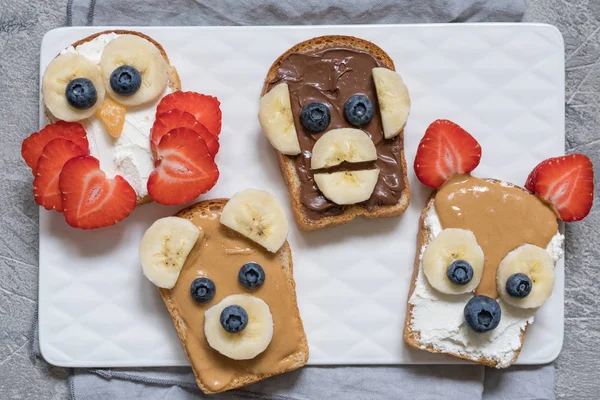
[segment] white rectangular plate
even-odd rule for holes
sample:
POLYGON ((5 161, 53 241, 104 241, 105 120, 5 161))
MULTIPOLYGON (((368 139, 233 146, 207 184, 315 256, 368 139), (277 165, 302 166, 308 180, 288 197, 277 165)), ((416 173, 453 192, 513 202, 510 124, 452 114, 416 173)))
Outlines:
MULTIPOLYGON (((288 194, 279 171, 275 152, 261 133, 257 118, 258 101, 265 76, 272 62, 295 43, 320 35, 339 34, 358 36, 376 43, 390 55, 408 87, 412 98, 411 115, 405 131, 405 147, 412 193, 411 205, 402 217, 376 220, 359 219, 340 227, 302 234, 293 223, 289 237, 293 252, 299 304, 310 344, 310 364, 401 364, 458 362, 449 358, 408 349, 402 340, 407 294, 413 269, 418 218, 429 192, 415 177, 412 166, 417 145, 429 123, 438 118, 453 119, 474 135, 483 147, 483 158, 474 175, 523 184, 529 171, 544 158, 564 154, 564 55, 562 37, 556 28, 545 25, 509 24, 465 24, 461 25, 359 26, 135 28, 161 42, 173 64, 178 69, 184 89, 216 95, 222 103, 223 117, 221 148, 216 160, 222 173, 217 185, 206 197, 229 197, 242 188, 253 187, 269 190, 287 204, 288 194)), ((52 364, 72 367, 171 366, 188 364, 168 313, 153 285, 143 277, 138 260, 138 243, 145 229, 157 218, 175 213, 178 208, 150 204, 137 208, 128 219, 110 228, 85 232, 68 227, 59 213, 40 210, 40 269, 39 318, 41 350, 45 359, 52 364)), ((538 311, 534 325, 529 330, 518 364, 538 364, 553 361, 562 347, 564 279, 562 259, 557 266, 557 282, 551 299, 538 311)), ((51 31, 44 38, 41 51, 41 71, 60 50, 79 39, 106 28, 63 28, 51 31)), ((47 123, 40 113, 41 127, 47 123)))

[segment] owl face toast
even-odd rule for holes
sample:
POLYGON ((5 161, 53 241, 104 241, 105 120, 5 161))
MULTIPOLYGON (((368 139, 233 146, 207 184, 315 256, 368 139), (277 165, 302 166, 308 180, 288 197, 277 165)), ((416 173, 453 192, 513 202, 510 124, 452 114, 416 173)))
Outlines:
POLYGON ((276 199, 268 193, 250 189, 238 193, 229 200, 213 200, 199 203, 178 213, 176 217, 169 217, 158 220, 146 232, 140 246, 140 257, 144 274, 158 286, 162 297, 170 313, 196 377, 198 385, 205 393, 215 393, 228 390, 304 366, 308 357, 307 343, 297 306, 292 270, 291 251, 286 241, 288 225, 282 208, 276 199))
POLYGON ((393 62, 380 48, 365 40, 343 36, 324 36, 301 43, 284 53, 272 66, 265 81, 259 112, 259 119, 264 132, 272 145, 278 152, 281 168, 290 190, 295 219, 301 229, 312 230, 347 222, 357 216, 378 217, 400 215, 408 205, 409 193, 403 150, 403 129, 408 117, 410 102, 407 89, 400 75, 395 72, 393 62))
POLYGON ((471 135, 451 121, 437 120, 430 125, 419 145, 414 166, 416 175, 421 182, 436 189, 429 199, 421 217, 415 270, 409 296, 404 338, 409 345, 427 351, 446 354, 499 368, 510 366, 519 355, 527 328, 533 322, 535 313, 551 295, 555 278, 554 265, 562 255, 563 236, 558 231, 557 217, 566 221, 581 219, 590 211, 593 192, 593 172, 591 162, 584 155, 572 155, 545 160, 533 169, 524 188, 497 180, 472 177, 469 173, 480 163, 481 147, 471 135))
POLYGON ((214 158, 218 150, 221 116, 218 99, 191 92, 180 92, 181 83, 162 46, 152 39, 138 32, 118 30, 101 32, 83 39, 64 49, 47 66, 41 82, 45 113, 51 124, 23 141, 22 155, 34 175, 34 196, 37 203, 45 208, 63 213, 68 224, 81 229, 99 228, 111 225, 127 217, 134 207, 153 200, 162 204, 184 204, 213 187, 218 177, 218 171, 214 158))

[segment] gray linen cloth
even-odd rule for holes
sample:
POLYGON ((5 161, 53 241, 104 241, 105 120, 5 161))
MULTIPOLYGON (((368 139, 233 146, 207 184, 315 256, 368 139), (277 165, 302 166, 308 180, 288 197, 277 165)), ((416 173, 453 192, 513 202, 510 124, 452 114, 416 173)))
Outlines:
MULTIPOLYGON (((72 399, 176 399, 209 398, 228 400, 247 398, 279 400, 320 399, 416 399, 550 400, 554 398, 554 369, 552 365, 537 367, 515 367, 502 371, 475 366, 424 366, 370 367, 308 367, 220 395, 204 396, 197 388, 190 368, 111 369, 93 370, 75 369, 70 382, 72 399)), ((69 25, 125 26, 126 25, 257 25, 352 24, 505 21, 521 21, 525 6, 524 0, 381 0, 359 1, 308 0, 298 1, 272 0, 212 0, 69 0, 67 11, 69 25)), ((35 342, 33 352, 40 356, 35 342)))

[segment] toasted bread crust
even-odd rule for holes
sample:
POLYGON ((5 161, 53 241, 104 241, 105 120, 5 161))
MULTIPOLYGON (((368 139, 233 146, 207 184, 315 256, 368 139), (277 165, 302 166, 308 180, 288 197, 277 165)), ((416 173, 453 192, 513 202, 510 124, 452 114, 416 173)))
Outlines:
MULTIPOLYGON (((410 346, 414 348, 432 353, 442 354, 496 368, 506 368, 516 361, 521 351, 529 324, 529 322, 521 332, 520 338, 521 344, 519 348, 515 351, 515 355, 508 365, 503 367, 499 366, 499 362, 492 359, 481 357, 470 357, 466 355, 458 353, 447 353, 436 349, 431 345, 425 345, 420 342, 420 332, 413 330, 412 322, 413 318, 413 310, 414 306, 409 302, 415 288, 420 265, 420 256, 421 252, 429 243, 430 229, 423 224, 428 211, 435 206, 435 196, 438 191, 434 191, 427 200, 427 204, 422 213, 419 222, 419 230, 417 236, 417 245, 413 273, 407 301, 407 307, 403 337, 405 342, 410 346)), ((526 189, 520 187, 509 183, 504 183, 512 187, 521 189, 529 193, 526 189)), ((500 183, 501 181, 494 179, 483 179, 486 181, 494 183, 500 183)))
MULTIPOLYGON (((294 218, 299 228, 305 231, 311 231, 333 226, 344 224, 359 216, 370 218, 378 218, 399 216, 407 209, 410 199, 410 191, 404 149, 404 131, 399 134, 402 139, 402 146, 400 146, 400 157, 403 175, 404 189, 398 203, 394 205, 383 205, 370 210, 360 204, 350 206, 344 209, 343 213, 335 216, 324 216, 316 220, 310 219, 300 199, 300 180, 294 165, 294 158, 283 154, 277 151, 279 164, 283 176, 289 191, 294 218)), ((377 59, 382 65, 395 71, 394 63, 387 53, 373 43, 363 39, 349 36, 321 36, 300 43, 289 49, 274 62, 267 73, 261 96, 267 92, 269 83, 275 79, 281 63, 288 58, 290 54, 316 51, 338 47, 345 47, 367 52, 377 59)))
MULTIPOLYGON (((99 32, 77 41, 71 45, 75 47, 90 41, 103 34, 114 33, 121 35, 128 34, 138 36, 149 41, 156 46, 164 58, 168 65, 168 84, 172 91, 181 91, 181 82, 179 76, 175 67, 171 65, 167 55, 163 47, 153 39, 148 36, 136 31, 122 30, 108 30, 99 32)), ((150 195, 146 195, 145 197, 137 197, 136 204, 140 205, 152 202, 150 195)), ((56 122, 57 120, 44 105, 44 113, 49 122, 56 122)))
MULTIPOLYGON (((192 367, 196 380, 197 384, 202 391, 207 394, 214 394, 248 385, 276 375, 297 369, 305 365, 309 356, 309 349, 300 314, 297 303, 295 284, 293 276, 293 266, 291 249, 287 241, 278 252, 280 257, 281 265, 287 276, 288 283, 291 287, 290 294, 296 307, 295 312, 295 316, 300 322, 300 326, 302 330, 302 340, 299 344, 300 349, 297 353, 290 355, 295 361, 289 368, 278 370, 271 373, 259 375, 248 373, 233 380, 229 385, 218 391, 211 391, 204 383, 203 378, 194 367, 191 358, 194 356, 188 352, 187 341, 187 329, 185 321, 182 319, 177 308, 171 298, 171 291, 166 289, 158 289, 165 304, 171 316, 187 357, 192 367)), ((176 216, 181 218, 192 219, 195 215, 207 212, 221 211, 229 199, 214 199, 200 202, 178 212, 176 216)))

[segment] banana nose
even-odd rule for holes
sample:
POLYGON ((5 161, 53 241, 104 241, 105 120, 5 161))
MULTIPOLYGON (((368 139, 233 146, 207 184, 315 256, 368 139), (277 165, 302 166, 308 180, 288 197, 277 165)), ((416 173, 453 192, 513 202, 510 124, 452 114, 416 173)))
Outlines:
POLYGON ((114 138, 120 137, 124 124, 127 110, 125 106, 117 102, 113 99, 107 96, 104 101, 100 109, 96 113, 97 117, 101 120, 108 134, 114 138))

